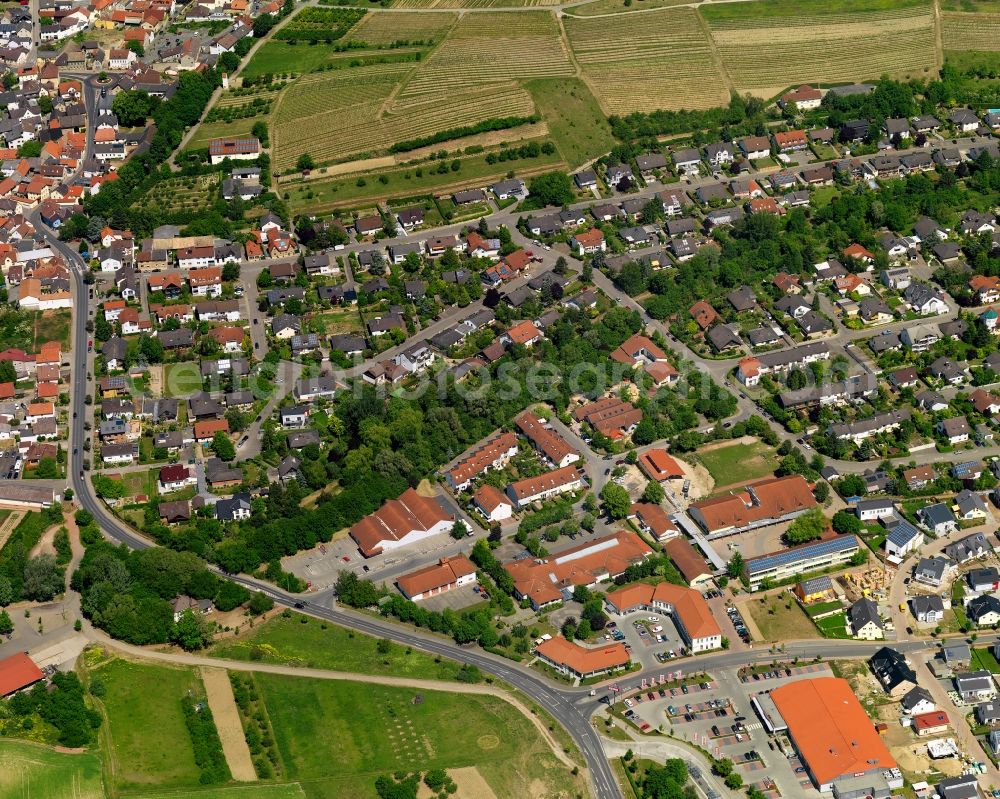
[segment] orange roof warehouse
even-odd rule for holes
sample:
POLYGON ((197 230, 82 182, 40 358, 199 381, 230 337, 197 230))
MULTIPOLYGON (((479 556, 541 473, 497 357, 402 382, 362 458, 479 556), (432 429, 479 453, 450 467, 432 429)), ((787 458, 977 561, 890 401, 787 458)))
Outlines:
POLYGON ((887 789, 901 788, 903 784, 902 773, 845 678, 821 677, 788 683, 772 690, 769 695, 781 717, 811 779, 820 792, 834 790, 837 795, 886 795, 887 789))

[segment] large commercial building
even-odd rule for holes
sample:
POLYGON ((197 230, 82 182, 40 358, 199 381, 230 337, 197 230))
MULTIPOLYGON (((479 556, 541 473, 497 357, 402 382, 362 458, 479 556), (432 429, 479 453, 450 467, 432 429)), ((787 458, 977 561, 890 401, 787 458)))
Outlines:
POLYGON ((711 538, 730 535, 788 520, 816 506, 816 502, 808 483, 798 474, 764 480, 747 486, 740 490, 723 496, 692 503, 687 513, 711 538))
MULTIPOLYGON (((788 729, 788 734, 816 788, 824 792, 833 790, 836 795, 853 795, 855 789, 863 782, 866 788, 902 788, 902 776, 895 761, 846 680, 834 677, 822 677, 791 682, 772 690, 770 696, 788 729)), ((880 795, 877 790, 863 795, 880 795)))
POLYGON ((618 643, 593 649, 582 647, 559 636, 555 636, 539 644, 535 650, 536 655, 543 661, 562 673, 582 679, 607 673, 627 667, 631 660, 623 644, 618 643))
POLYGON ((455 518, 433 499, 421 496, 411 487, 397 499, 387 501, 381 508, 355 524, 349 533, 365 557, 369 557, 407 546, 434 535, 446 532, 455 524, 455 518))
POLYGON ((654 586, 642 583, 627 586, 607 594, 605 600, 610 610, 621 616, 641 610, 664 613, 672 618, 681 636, 693 654, 722 647, 722 633, 701 593, 697 590, 664 582, 654 586))
POLYGON ((543 559, 522 559, 503 564, 515 583, 515 596, 519 600, 527 597, 536 610, 568 599, 578 584, 591 588, 602 582, 619 576, 631 565, 639 563, 652 554, 652 550, 636 533, 621 531, 611 535, 580 545, 543 559))
POLYGON ((860 543, 855 535, 845 535, 829 539, 785 549, 746 561, 746 567, 751 589, 755 589, 766 579, 776 583, 798 576, 846 563, 860 550, 860 543))

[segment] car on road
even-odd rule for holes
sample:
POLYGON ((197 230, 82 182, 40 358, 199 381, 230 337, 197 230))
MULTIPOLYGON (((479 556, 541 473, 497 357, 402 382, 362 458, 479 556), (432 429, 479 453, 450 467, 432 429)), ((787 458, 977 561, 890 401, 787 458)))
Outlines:
POLYGON ((299 601, 294 603, 294 607, 297 609, 302 609, 306 606, 303 602, 299 601))

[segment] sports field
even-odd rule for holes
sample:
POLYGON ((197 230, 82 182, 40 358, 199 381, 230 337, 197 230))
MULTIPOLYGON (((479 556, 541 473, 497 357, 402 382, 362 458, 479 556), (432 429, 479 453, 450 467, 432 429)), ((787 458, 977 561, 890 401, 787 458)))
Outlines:
POLYGON ((101 775, 101 765, 99 757, 92 753, 75 754, 59 753, 44 746, 2 738, 0 742, 0 797, 6 799, 101 799, 105 796, 101 775))
POLYGON ((709 472, 715 482, 715 488, 741 483, 771 475, 778 464, 774 449, 760 442, 749 443, 734 443, 722 447, 705 450, 696 453, 696 459, 702 463, 709 472))
POLYGON ((530 721, 500 698, 331 681, 258 674, 254 676, 266 706, 285 771, 290 779, 300 780, 310 799, 375 798, 374 781, 379 774, 435 768, 475 767, 500 799, 539 797, 566 799, 586 790, 581 779, 573 776, 564 764, 559 763, 530 721))

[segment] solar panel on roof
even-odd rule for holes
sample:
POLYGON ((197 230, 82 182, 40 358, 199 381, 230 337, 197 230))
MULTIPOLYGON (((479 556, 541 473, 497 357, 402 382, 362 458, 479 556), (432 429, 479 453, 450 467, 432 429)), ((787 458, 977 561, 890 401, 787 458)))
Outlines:
POLYGON ((808 558, 841 551, 845 549, 856 547, 858 543, 853 536, 848 538, 836 538, 799 549, 789 550, 753 559, 748 562, 750 572, 767 570, 808 558))

